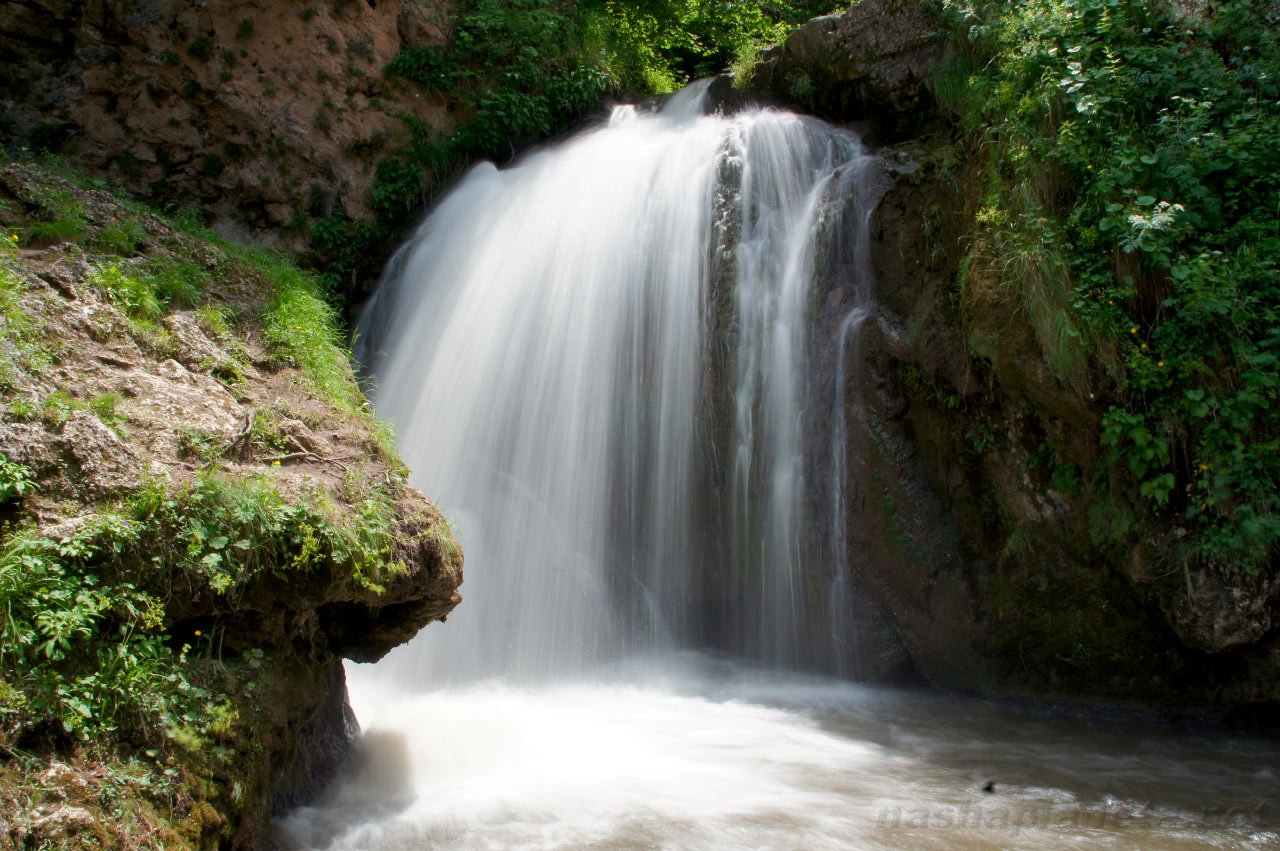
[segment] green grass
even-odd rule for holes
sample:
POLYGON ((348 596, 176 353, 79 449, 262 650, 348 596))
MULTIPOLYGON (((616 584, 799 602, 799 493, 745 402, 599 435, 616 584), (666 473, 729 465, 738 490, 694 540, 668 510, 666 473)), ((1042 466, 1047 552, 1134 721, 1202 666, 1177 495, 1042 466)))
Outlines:
POLYGON ((118 412, 118 408, 123 399, 121 394, 114 392, 107 392, 94 397, 89 402, 87 407, 98 419, 118 433, 123 433, 123 429, 126 418, 118 412))
POLYGON ((122 266, 109 264, 97 267, 86 279, 89 285, 101 290, 107 298, 131 319, 144 323, 152 323, 164 315, 167 305, 159 296, 153 282, 126 272, 122 266))
POLYGON ((145 230, 136 222, 128 220, 114 222, 102 228, 99 232, 94 242, 94 247, 101 251, 123 257, 132 257, 142 245, 146 235, 145 230))
POLYGON ((143 279, 152 289, 160 301, 165 304, 189 309, 201 306, 205 302, 209 275, 203 267, 194 262, 177 260, 165 257, 152 257, 145 261, 143 279))
POLYGON ((88 224, 81 218, 61 218, 48 221, 35 222, 23 230, 23 245, 36 247, 47 246, 67 242, 83 242, 88 232, 88 224))
POLYGON ((0 237, 0 391, 7 391, 13 388, 21 373, 37 373, 50 363, 51 358, 43 339, 41 325, 26 303, 31 297, 22 278, 10 264, 16 250, 16 241, 12 236, 0 237))

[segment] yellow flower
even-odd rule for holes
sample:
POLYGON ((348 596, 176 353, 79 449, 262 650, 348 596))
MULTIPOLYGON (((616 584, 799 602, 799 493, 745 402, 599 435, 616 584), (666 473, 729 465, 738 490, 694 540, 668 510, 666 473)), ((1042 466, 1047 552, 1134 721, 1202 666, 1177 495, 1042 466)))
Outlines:
POLYGON ((1141 344, 1141 348, 1145 351, 1148 347, 1148 344, 1144 342, 1144 343, 1141 344))
POLYGON ((1205 471, 1209 470, 1209 469, 1208 465, 1202 463, 1198 465, 1200 470, 1205 471))
POLYGON ((1135 334, 1138 332, 1138 328, 1135 326, 1136 327, 1131 327, 1130 332, 1131 334, 1135 334))
POLYGON ((200 630, 195 630, 194 633, 194 637, 198 637, 202 636, 202 631, 200 630))
POLYGON ((276 459, 272 461, 272 465, 273 467, 277 467, 281 466, 281 461, 278 459, 276 459))
POLYGON ((1160 360, 1157 365, 1162 368, 1166 365, 1164 360, 1160 360))

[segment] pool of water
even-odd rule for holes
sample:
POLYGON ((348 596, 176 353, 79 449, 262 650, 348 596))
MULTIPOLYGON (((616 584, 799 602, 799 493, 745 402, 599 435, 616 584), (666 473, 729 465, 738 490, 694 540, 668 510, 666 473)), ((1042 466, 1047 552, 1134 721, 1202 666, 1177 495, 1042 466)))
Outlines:
POLYGON ((582 681, 536 684, 494 681, 424 692, 399 690, 371 667, 350 665, 351 699, 365 731, 358 755, 325 800, 277 822, 277 840, 286 849, 1017 849, 1280 848, 1280 741, 1259 735, 1083 717, 1068 717, 925 691, 880 687, 766 671, 694 653, 620 663, 582 681))

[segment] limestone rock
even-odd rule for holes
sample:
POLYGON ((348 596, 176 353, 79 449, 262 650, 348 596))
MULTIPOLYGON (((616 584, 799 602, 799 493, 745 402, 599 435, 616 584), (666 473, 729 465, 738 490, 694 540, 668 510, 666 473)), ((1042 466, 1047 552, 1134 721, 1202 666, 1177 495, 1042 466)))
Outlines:
POLYGON ((382 74, 383 67, 405 47, 441 44, 447 36, 446 4, 432 0, 392 0, 289 5, 263 0, 211 0, 193 4, 178 0, 105 0, 88 4, 63 0, 14 0, 0 5, 0 60, 6 71, 7 95, 0 103, 0 134, 9 146, 56 149, 99 176, 120 182, 135 195, 209 209, 223 230, 251 236, 251 228, 277 228, 299 215, 366 214, 365 193, 374 176, 373 162, 403 133, 402 112, 447 132, 453 126, 447 102, 382 74))
POLYGON ((140 484, 143 468, 138 452, 122 440, 119 435, 95 416, 85 412, 76 412, 64 424, 58 437, 57 445, 69 463, 68 475, 75 481, 80 492, 90 498, 96 499, 129 492, 140 484))

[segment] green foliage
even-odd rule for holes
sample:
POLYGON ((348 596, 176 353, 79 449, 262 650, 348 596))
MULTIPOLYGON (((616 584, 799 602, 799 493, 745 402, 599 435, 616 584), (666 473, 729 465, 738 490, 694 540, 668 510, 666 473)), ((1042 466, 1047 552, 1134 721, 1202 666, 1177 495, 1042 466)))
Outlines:
POLYGON ((1005 4, 943 0, 964 49, 938 78, 937 93, 990 155, 988 215, 980 220, 979 245, 998 258, 1015 242, 1033 248, 1005 282, 1021 291, 1040 339, 1067 384, 1079 377, 1082 352, 1095 353, 1088 369, 1107 372, 1119 391, 1103 421, 1102 442, 1108 462, 1097 485, 1113 496, 1137 491, 1143 512, 1190 525, 1184 556, 1246 573, 1274 563, 1280 528, 1280 184, 1280 34, 1275 6, 1258 0, 1228 0, 1199 11, 1142 0, 1028 0, 1005 4), (1093 341, 1082 350, 1071 341, 1093 341))
POLYGON ((189 44, 186 50, 187 54, 198 61, 202 62, 206 62, 213 56, 213 45, 206 37, 198 37, 189 44))
POLYGON ((55 538, 25 532, 10 540, 0 558, 0 601, 8 615, 0 625, 0 671, 5 681, 19 686, 22 702, 2 707, 7 714, 18 714, 20 727, 60 726, 65 733, 81 738, 118 730, 122 723, 153 730, 164 708, 156 698, 164 689, 157 663, 168 652, 155 632, 163 622, 163 603, 130 583, 104 585, 94 567, 119 549, 137 542, 139 527, 125 518, 113 515, 91 517, 76 528, 55 538))
POLYGON ((118 406, 123 400, 123 396, 115 392, 108 392, 97 396, 89 401, 88 408, 96 417, 109 427, 118 432, 122 432, 125 417, 118 412, 118 406))
POLYGON ((24 230, 25 244, 33 246, 40 246, 80 241, 85 237, 87 226, 82 218, 59 218, 48 221, 39 221, 32 224, 24 230))
POLYGON ((23 242, 28 245, 46 245, 69 241, 80 241, 85 238, 88 229, 83 206, 68 190, 56 190, 44 187, 25 187, 22 199, 34 209, 35 221, 23 231, 23 242))
POLYGON ((39 419, 51 428, 57 429, 64 425, 72 416, 75 412, 84 410, 85 406, 80 400, 61 390, 56 390, 42 400, 39 407, 39 419))
POLYGON ((272 293, 263 315, 263 334, 272 357, 280 363, 300 369, 312 393, 344 412, 369 416, 368 404, 353 380, 347 352, 340 342, 338 315, 325 297, 319 281, 273 252, 240 248, 239 255, 269 281, 272 293))
POLYGON ((225 439, 219 432, 209 432, 188 426, 180 426, 176 432, 178 453, 180 457, 191 458, 207 463, 213 462, 222 456, 226 445, 225 439))
MULTIPOLYGON (((196 747, 229 726, 226 699, 194 684, 186 648, 175 649, 164 633, 171 628, 163 601, 174 587, 197 585, 216 595, 233 596, 258 577, 316 570, 327 564, 350 573, 356 582, 378 591, 377 579, 404 568, 392 561, 394 508, 383 491, 370 491, 351 516, 320 496, 290 501, 280 494, 268 476, 224 480, 208 475, 174 491, 156 481, 145 486, 116 510, 92 515, 53 533, 21 532, 9 539, 0 555, 0 606, 8 615, 0 621, 0 676, 18 689, 5 690, 4 727, 19 729, 19 735, 155 741, 160 735, 196 747)), ((21 475, 0 463, 0 479, 19 480, 21 475)))
POLYGON ((23 279, 6 262, 16 253, 17 235, 0 236, 0 390, 12 389, 21 371, 36 372, 49 364, 49 354, 42 340, 41 323, 25 303, 23 299, 29 299, 23 279))
POLYGON ((180 261, 167 257, 157 256, 148 258, 143 267, 144 272, 142 279, 154 292, 159 300, 166 305, 175 305, 187 308, 199 307, 205 300, 205 294, 209 281, 209 273, 201 266, 191 261, 180 261))
POLYGON ((131 318, 143 322, 152 322, 164 315, 165 305, 149 281, 127 273, 119 265, 111 264, 96 268, 86 279, 90 285, 103 290, 109 300, 131 318))
POLYGON ((220 155, 211 152, 203 155, 200 159, 198 167, 199 171, 203 174, 210 177, 215 177, 221 174, 225 169, 225 164, 220 155))
POLYGON ((20 499, 30 490, 34 489, 36 484, 31 475, 31 471, 24 465, 16 463, 0 452, 0 504, 9 503, 20 499))
POLYGON ((102 251, 124 257, 129 257, 133 255, 144 241, 146 233, 137 222, 128 219, 119 221, 114 221, 100 230, 95 241, 96 247, 102 251))
POLYGON ((724 72, 732 64, 753 61, 756 51, 808 18, 839 7, 830 0, 804 0, 794 3, 753 0, 704 0, 680 3, 663 0, 594 0, 569 5, 554 0, 463 0, 454 10, 455 27, 448 45, 410 46, 388 63, 383 72, 461 104, 463 118, 449 137, 438 137, 413 116, 405 116, 409 139, 403 147, 378 163, 367 198, 377 220, 371 225, 337 217, 313 222, 310 233, 315 265, 326 270, 326 281, 341 294, 377 274, 376 261, 410 213, 475 159, 508 157, 522 145, 565 130, 610 95, 628 91, 642 95, 672 91, 692 78, 724 72))
MULTIPOLYGON (((372 221, 351 219, 342 213, 312 221, 309 231, 310 241, 315 263, 322 269, 321 275, 328 288, 334 293, 355 293, 361 280, 376 276, 382 253, 378 247, 396 231, 391 225, 382 225, 372 221)), ((405 197, 397 193, 389 193, 382 196, 377 204, 379 208, 403 202, 405 197)))

